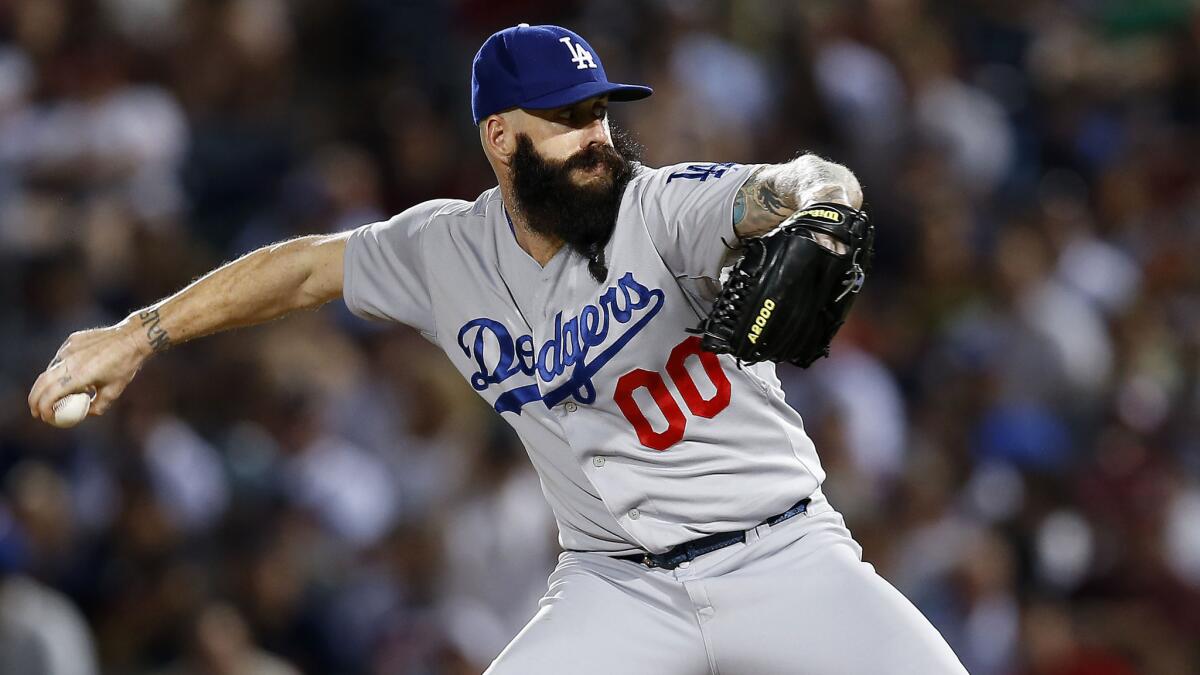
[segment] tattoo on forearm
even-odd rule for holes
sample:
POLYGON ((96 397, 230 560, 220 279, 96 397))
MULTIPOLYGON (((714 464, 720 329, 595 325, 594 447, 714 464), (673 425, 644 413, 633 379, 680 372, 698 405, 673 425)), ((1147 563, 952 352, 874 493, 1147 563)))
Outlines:
POLYGON ((789 202, 794 202, 794 198, 785 201, 784 195, 778 194, 769 182, 763 181, 758 184, 753 196, 755 203, 764 210, 774 215, 785 218, 795 210, 796 206, 789 202))
POLYGON ((167 332, 160 324, 160 315, 158 309, 152 309, 139 312, 139 318, 145 331, 146 337, 155 354, 164 351, 171 346, 171 340, 167 332))
POLYGON ((768 177, 759 172, 748 180, 738 192, 735 198, 733 214, 733 223, 740 236, 750 236, 763 233, 776 226, 797 208, 793 195, 777 190, 768 177))
POLYGON ((785 164, 761 167, 752 174, 739 191, 734 204, 734 224, 736 233, 741 237, 755 236, 767 233, 802 206, 817 201, 833 201, 849 204, 857 208, 862 199, 861 188, 852 173, 844 167, 807 153, 785 164))

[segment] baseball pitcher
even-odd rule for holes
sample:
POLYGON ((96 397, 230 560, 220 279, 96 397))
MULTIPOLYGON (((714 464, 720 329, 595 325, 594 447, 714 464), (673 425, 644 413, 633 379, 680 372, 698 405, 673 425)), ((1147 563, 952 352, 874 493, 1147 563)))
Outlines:
POLYGON ((779 166, 695 161, 656 169, 643 166, 607 119, 609 103, 647 98, 651 88, 609 82, 599 56, 582 37, 561 27, 521 25, 488 37, 472 63, 472 110, 482 147, 499 183, 473 200, 442 199, 421 203, 387 220, 341 234, 297 238, 255 251, 111 327, 73 333, 28 395, 32 415, 51 422, 55 401, 73 392, 95 391, 91 414, 104 414, 151 355, 198 336, 265 321, 340 298, 360 317, 409 324, 440 346, 464 378, 520 435, 557 521, 563 551, 535 616, 488 668, 491 675, 601 675, 942 674, 966 672, 944 640, 912 604, 861 560, 861 550, 820 488, 825 475, 799 415, 784 402, 774 361, 809 362, 821 353, 862 282, 870 251, 859 183, 847 169, 809 154, 779 166), (789 351, 787 336, 806 331, 806 348, 789 351))

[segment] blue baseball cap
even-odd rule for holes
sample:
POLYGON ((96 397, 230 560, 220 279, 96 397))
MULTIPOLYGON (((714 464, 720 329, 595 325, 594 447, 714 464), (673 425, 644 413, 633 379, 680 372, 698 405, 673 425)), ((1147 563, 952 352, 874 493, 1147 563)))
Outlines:
POLYGON ((631 101, 648 97, 654 91, 646 86, 610 83, 599 58, 589 44, 573 31, 558 26, 521 24, 495 33, 485 41, 473 60, 472 69, 472 114, 477 125, 489 115, 512 108, 547 109, 569 105, 596 96, 608 94, 613 101, 631 101))

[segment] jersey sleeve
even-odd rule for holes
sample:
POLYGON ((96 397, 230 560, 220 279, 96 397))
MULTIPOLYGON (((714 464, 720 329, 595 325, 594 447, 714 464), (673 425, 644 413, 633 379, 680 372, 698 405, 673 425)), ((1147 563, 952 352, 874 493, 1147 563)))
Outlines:
POLYGON ((422 246, 423 233, 445 200, 436 200, 419 204, 387 220, 365 225, 353 231, 347 241, 344 261, 343 298, 352 313, 364 318, 405 323, 431 336, 435 332, 432 307, 426 273, 426 263, 422 246))
POLYGON ((647 171, 646 182, 640 195, 642 211, 651 239, 668 268, 678 277, 718 279, 730 245, 737 242, 733 227, 733 206, 736 193, 759 165, 743 165, 732 163, 684 163, 647 171))

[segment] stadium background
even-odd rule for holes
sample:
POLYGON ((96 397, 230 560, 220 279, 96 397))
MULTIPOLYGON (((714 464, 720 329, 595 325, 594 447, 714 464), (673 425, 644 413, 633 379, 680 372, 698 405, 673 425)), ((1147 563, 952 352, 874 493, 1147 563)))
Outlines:
MULTIPOLYGON (((1200 101, 1200 10, 1173 0, 780 2, 469 0, 8 0, 0 3, 0 653, 4 673, 478 673, 532 613, 556 554, 552 521, 519 445, 428 344, 408 330, 358 321, 340 303, 264 327, 192 342, 150 362, 111 414, 66 432, 31 422, 24 402, 29 386, 68 332, 115 321, 235 255, 289 236, 351 229, 432 197, 471 197, 494 184, 469 117, 469 60, 488 33, 519 21, 564 23, 588 37, 614 78, 655 86, 651 100, 613 106, 612 118, 642 139, 650 165, 689 160, 780 162, 807 148, 855 169, 879 227, 879 265, 831 357, 808 372, 780 369, 791 402, 803 413, 830 475, 826 488, 875 565, 927 613, 975 675, 1180 674, 1200 672, 1200 101)), ((820 619, 796 607, 796 630, 820 619)))

